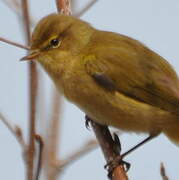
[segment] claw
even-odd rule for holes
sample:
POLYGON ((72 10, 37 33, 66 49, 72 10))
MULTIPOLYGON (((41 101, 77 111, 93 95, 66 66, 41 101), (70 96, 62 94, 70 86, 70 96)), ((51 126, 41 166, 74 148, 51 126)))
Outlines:
POLYGON ((111 179, 113 171, 116 167, 120 165, 124 166, 125 171, 128 172, 129 168, 130 170, 131 164, 127 162, 122 160, 121 157, 122 156, 118 156, 116 159, 106 164, 104 167, 108 172, 108 176, 110 180, 111 179))
POLYGON ((118 148, 118 151, 120 154, 121 150, 121 145, 120 140, 117 134, 115 133, 113 133, 113 137, 114 135, 113 140, 115 144, 116 144, 118 148))
POLYGON ((90 123, 91 119, 86 115, 85 116, 85 126, 89 131, 90 129, 90 123))
POLYGON ((125 161, 122 161, 122 163, 124 166, 126 172, 128 172, 131 166, 131 164, 125 161))

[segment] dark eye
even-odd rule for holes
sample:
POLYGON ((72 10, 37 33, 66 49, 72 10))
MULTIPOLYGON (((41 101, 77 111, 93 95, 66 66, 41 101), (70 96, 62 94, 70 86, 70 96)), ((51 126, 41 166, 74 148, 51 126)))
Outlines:
POLYGON ((50 45, 53 47, 57 47, 59 44, 60 40, 58 39, 53 39, 50 41, 50 45))

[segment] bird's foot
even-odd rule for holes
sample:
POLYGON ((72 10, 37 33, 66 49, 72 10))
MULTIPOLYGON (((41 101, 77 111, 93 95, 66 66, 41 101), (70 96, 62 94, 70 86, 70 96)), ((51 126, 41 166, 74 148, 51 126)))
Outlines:
POLYGON ((120 140, 117 134, 115 133, 113 133, 113 143, 114 141, 116 148, 117 146, 117 148, 120 155, 121 149, 121 145, 120 140))
POLYGON ((115 168, 119 166, 123 166, 125 171, 127 172, 130 168, 131 164, 123 160, 122 159, 120 155, 118 156, 114 159, 107 163, 104 167, 108 172, 108 176, 110 180, 112 176, 112 174, 115 168))
MULTIPOLYGON (((120 155, 119 155, 117 156, 107 163, 104 167, 108 172, 108 177, 111 179, 113 171, 116 167, 121 165, 122 166, 123 166, 126 172, 129 170, 131 165, 129 165, 131 164, 123 160, 123 157, 120 155)), ((118 154, 120 154, 121 150, 121 144, 118 136, 115 132, 113 135, 113 142, 114 142, 116 147, 117 147, 118 154)))

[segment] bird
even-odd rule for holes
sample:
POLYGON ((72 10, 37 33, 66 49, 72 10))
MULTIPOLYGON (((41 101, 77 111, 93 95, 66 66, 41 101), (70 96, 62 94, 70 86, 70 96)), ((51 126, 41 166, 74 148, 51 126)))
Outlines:
POLYGON ((157 136, 158 134, 163 133, 175 144, 179 144, 179 78, 173 67, 162 57, 142 43, 130 37, 118 33, 100 30, 96 29, 88 23, 73 16, 61 15, 57 13, 53 13, 41 19, 35 28, 32 34, 30 50, 29 54, 20 60, 33 60, 40 64, 50 77, 56 86, 59 92, 65 96, 67 100, 74 104, 78 107, 95 122, 103 125, 115 127, 127 132, 146 133, 153 137, 157 136))

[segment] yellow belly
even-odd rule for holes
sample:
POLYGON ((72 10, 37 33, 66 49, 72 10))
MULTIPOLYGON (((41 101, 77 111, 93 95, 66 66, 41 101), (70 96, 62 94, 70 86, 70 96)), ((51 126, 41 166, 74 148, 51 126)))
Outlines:
POLYGON ((173 124, 177 122, 177 117, 169 112, 162 110, 159 108, 137 101, 132 99, 117 92, 110 92, 97 85, 91 77, 84 74, 81 78, 81 72, 79 78, 77 73, 74 78, 69 77, 64 81, 66 82, 65 87, 64 93, 68 100, 75 104, 85 113, 95 121, 102 124, 109 125, 116 127, 123 130, 137 132, 145 132, 150 133, 161 132, 165 127, 173 124))

